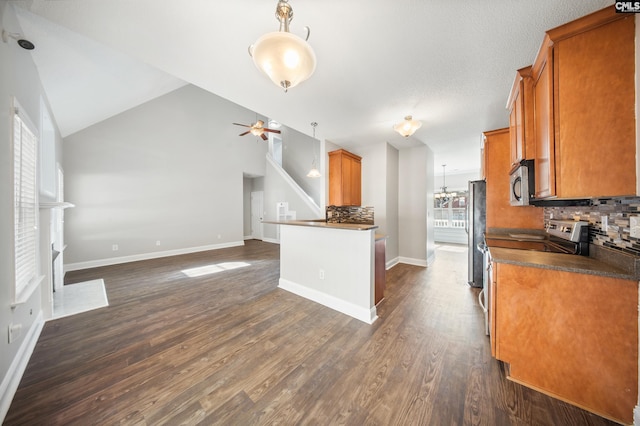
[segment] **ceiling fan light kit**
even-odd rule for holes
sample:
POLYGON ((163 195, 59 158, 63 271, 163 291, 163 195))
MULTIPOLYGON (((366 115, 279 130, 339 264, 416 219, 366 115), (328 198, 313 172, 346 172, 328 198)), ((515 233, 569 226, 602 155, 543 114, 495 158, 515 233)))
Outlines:
POLYGON ((289 32, 289 24, 293 16, 293 11, 287 0, 280 0, 277 5, 275 16, 280 23, 279 31, 267 33, 260 37, 254 44, 249 47, 249 53, 255 65, 263 72, 277 85, 283 88, 285 92, 306 80, 314 73, 316 65, 316 59, 314 51, 307 42, 310 33, 309 28, 305 27, 307 34, 305 39, 289 32))
POLYGON ((422 126, 421 122, 417 120, 413 120, 411 115, 407 115, 403 121, 394 125, 393 128, 394 130, 404 137, 408 137, 412 135, 422 126))
POLYGON ((250 129, 238 135, 243 136, 250 133, 253 135, 260 137, 264 140, 269 140, 265 132, 268 132, 280 134, 282 131, 264 127, 264 121, 260 120, 257 120, 256 123, 252 123, 251 125, 247 125, 238 123, 232 123, 232 124, 249 128, 250 129))

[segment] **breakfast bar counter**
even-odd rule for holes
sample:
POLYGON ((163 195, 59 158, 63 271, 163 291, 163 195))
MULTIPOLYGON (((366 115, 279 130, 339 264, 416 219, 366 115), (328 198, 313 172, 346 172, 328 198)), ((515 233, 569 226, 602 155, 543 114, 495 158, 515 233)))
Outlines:
POLYGON ((263 222, 280 226, 280 272, 279 287, 370 324, 377 319, 375 300, 375 242, 383 237, 375 233, 377 226, 369 224, 333 223, 317 220, 293 220, 289 221, 267 221, 263 222))

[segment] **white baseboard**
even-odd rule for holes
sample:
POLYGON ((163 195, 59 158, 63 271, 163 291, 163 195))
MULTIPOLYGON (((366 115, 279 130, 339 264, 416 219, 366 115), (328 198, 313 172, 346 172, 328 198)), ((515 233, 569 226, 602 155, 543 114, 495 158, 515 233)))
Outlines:
POLYGON ((92 268, 119 264, 131 262, 179 255, 226 248, 235 247, 244 245, 244 241, 235 241, 233 242, 218 244, 182 249, 171 250, 155 252, 135 255, 119 257, 67 264, 64 265, 64 270, 65 272, 92 268))
POLYGON ((398 259, 399 263, 402 263, 417 266, 427 267, 427 261, 423 259, 421 259, 409 258, 400 256, 398 259))
POLYGON ((634 409, 634 425, 640 425, 640 406, 637 405, 634 409))
POLYGON ((253 239, 255 238, 251 235, 247 235, 243 237, 244 240, 248 240, 253 239))
POLYGON ((276 244, 280 244, 279 240, 272 238, 263 238, 262 241, 265 242, 276 244))
POLYGON ((375 306, 368 309, 355 305, 352 303, 301 285, 285 279, 280 278, 278 287, 297 295, 313 301, 362 321, 368 324, 372 324, 377 318, 377 311, 375 306))
POLYGON ((388 270, 392 268, 398 264, 399 262, 399 257, 395 257, 395 258, 390 260, 386 262, 385 269, 388 270))
POLYGON ((33 352, 41 332, 44 325, 43 314, 41 310, 22 343, 7 372, 0 385, 0 423, 2 423, 10 407, 13 398, 25 371, 29 360, 33 352))
POLYGON ((429 256, 427 260, 427 264, 426 266, 428 267, 432 265, 436 259, 436 256, 435 251, 434 251, 431 256, 429 256))

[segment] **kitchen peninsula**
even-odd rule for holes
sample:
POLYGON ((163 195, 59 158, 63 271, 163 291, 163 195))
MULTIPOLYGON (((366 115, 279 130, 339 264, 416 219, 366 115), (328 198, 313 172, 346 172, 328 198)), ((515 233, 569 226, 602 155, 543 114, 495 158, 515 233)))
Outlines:
MULTIPOLYGON (((371 224, 341 223, 333 223, 322 220, 293 220, 289 221, 264 222, 280 226, 280 272, 279 287, 348 315, 369 324, 373 323, 377 318, 375 302, 376 275, 375 271, 376 259, 376 241, 383 244, 385 238, 375 233, 378 226, 371 224)), ((378 260, 384 262, 384 256, 378 260)))

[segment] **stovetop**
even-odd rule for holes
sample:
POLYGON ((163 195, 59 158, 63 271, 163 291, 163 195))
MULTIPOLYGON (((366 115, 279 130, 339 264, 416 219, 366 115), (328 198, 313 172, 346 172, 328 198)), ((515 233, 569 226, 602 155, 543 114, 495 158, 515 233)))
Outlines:
POLYGON ((492 234, 485 236, 485 244, 490 247, 496 247, 559 253, 588 255, 589 240, 588 229, 588 223, 583 221, 577 221, 555 220, 551 219, 546 225, 544 233, 513 233, 496 235, 492 234))

